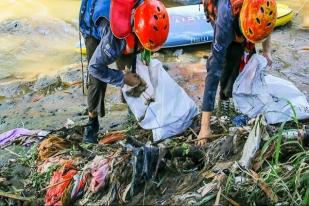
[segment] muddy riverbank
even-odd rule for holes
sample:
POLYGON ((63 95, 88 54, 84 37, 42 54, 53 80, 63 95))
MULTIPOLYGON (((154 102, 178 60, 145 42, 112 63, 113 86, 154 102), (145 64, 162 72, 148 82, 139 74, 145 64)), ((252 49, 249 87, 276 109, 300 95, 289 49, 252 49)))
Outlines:
MULTIPOLYGON (((0 131, 3 131, 17 127, 23 127, 31 129, 40 128, 45 128, 48 130, 52 130, 61 127, 66 123, 67 119, 70 119, 78 124, 82 124, 87 117, 85 116, 87 107, 86 102, 86 96, 83 95, 81 87, 81 72, 79 64, 73 64, 66 68, 61 72, 51 75, 39 75, 37 79, 32 81, 20 80, 16 80, 0 84, 0 95, 2 98, 0 109, 1 113, 1 122, 0 131)), ((109 87, 107 94, 107 103, 106 107, 109 112, 110 120, 103 119, 102 125, 105 129, 116 126, 122 123, 126 116, 126 105, 122 104, 120 100, 120 89, 109 87)))

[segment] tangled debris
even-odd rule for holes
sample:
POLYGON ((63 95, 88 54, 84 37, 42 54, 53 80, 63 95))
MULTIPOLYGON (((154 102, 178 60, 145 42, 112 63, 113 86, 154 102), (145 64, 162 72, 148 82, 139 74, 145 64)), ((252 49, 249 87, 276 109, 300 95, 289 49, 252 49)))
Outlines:
MULTIPOLYGON (((150 143, 151 133, 140 129, 136 124, 129 125, 127 130, 114 132, 102 135, 101 145, 88 145, 81 143, 81 130, 79 126, 69 129, 63 128, 46 136, 43 141, 35 143, 29 147, 20 145, 17 140, 13 143, 7 144, 3 150, 9 156, 1 159, 0 180, 0 205, 21 204, 44 205, 101 205, 122 204, 135 205, 139 204, 152 205, 260 205, 309 205, 309 152, 303 140, 283 137, 287 128, 301 128, 301 124, 297 122, 271 127, 263 123, 263 117, 258 117, 255 121, 249 121, 247 126, 231 128, 227 120, 223 118, 212 118, 212 129, 221 135, 215 136, 203 149, 194 145, 196 133, 200 129, 196 126, 198 120, 182 135, 160 143, 150 143), (260 138, 252 143, 250 138, 260 138), (229 127, 228 134, 224 131, 229 127), (243 149, 247 151, 242 153, 243 149)), ((28 135, 28 139, 35 138, 28 135)))

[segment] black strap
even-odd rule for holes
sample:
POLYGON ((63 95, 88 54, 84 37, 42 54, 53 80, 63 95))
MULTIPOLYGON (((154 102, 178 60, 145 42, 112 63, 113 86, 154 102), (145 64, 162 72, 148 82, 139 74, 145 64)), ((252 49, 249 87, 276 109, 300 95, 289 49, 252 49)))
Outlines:
MULTIPOLYGON (((87 11, 84 11, 82 14, 80 11, 79 22, 79 38, 80 54, 80 58, 82 69, 82 80, 83 88, 82 86, 83 93, 85 96, 85 92, 84 85, 85 87, 84 69, 83 62, 82 51, 81 34, 81 29, 80 27, 81 21, 84 21, 84 16, 87 11)), ((94 25, 93 18, 95 4, 93 1, 91 6, 90 13, 90 26, 89 30, 90 32, 90 36, 92 36, 93 30, 94 25)), ((86 77, 86 87, 88 90, 89 75, 89 71, 87 66, 86 77)), ((85 9, 87 9, 88 4, 88 0, 84 0, 82 5, 81 6, 81 10, 84 5, 85 9)))
POLYGON ((207 22, 211 22, 211 21, 216 19, 216 15, 217 15, 215 11, 215 10, 217 6, 217 0, 205 0, 204 3, 201 1, 202 4, 203 3, 204 10, 205 16, 206 14, 207 22), (211 6, 211 10, 210 12, 208 5, 210 4, 211 6))
POLYGON ((235 32, 237 36, 242 36, 243 35, 239 24, 239 16, 236 16, 233 23, 233 27, 235 32))
POLYGON ((132 8, 136 9, 140 4, 144 2, 144 0, 136 0, 135 4, 134 2, 134 7, 132 8))
MULTIPOLYGON (((80 54, 81 69, 82 73, 82 91, 85 96, 85 90, 84 88, 85 84, 84 73, 83 58, 82 49, 81 36, 81 32, 79 27, 79 38, 80 54)), ((87 75, 86 87, 88 88, 88 74, 87 75)), ((87 69, 87 74, 88 72, 88 71, 87 69)))
POLYGON ((135 40, 134 44, 134 48, 132 62, 132 67, 131 71, 132 73, 136 73, 136 64, 137 60, 138 48, 138 39, 136 35, 134 35, 135 37, 134 42, 135 40))
MULTIPOLYGON (((84 71, 83 59, 82 50, 81 29, 80 25, 82 20, 83 22, 84 18, 85 10, 82 14, 80 11, 79 22, 79 38, 80 54, 81 69, 82 75, 82 91, 85 96, 85 88, 84 88, 85 86, 84 71)), ((87 72, 86 86, 88 89, 88 69, 87 72)), ((85 6, 87 7, 88 0, 85 0, 85 4, 82 4, 81 7, 85 6)), ((81 10, 83 9, 82 7, 81 10)))
MULTIPOLYGON (((135 33, 134 35, 134 48, 132 60, 132 67, 131 71, 132 73, 136 73, 136 64, 137 60, 138 48, 138 43, 139 41, 135 33)), ((136 1, 133 8, 135 9, 145 0, 136 0, 136 1)), ((133 24, 134 26, 134 21, 133 24)))

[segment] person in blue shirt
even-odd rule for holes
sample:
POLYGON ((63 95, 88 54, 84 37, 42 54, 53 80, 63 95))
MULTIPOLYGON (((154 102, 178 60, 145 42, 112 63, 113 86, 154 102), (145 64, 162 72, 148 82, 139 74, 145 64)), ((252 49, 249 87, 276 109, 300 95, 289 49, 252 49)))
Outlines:
POLYGON ((169 29, 169 21, 166 9, 162 2, 155 0, 128 0, 124 1, 118 0, 82 0, 80 12, 80 30, 85 40, 87 55, 89 75, 88 99, 88 110, 89 120, 84 132, 83 142, 97 143, 97 135, 100 125, 99 126, 98 116, 105 117, 104 101, 107 83, 117 87, 121 87, 125 84, 133 87, 139 85, 141 79, 134 73, 121 71, 125 65, 131 67, 137 51, 145 50, 154 51, 158 51, 167 38, 169 29), (117 61, 118 70, 109 68, 109 65, 117 61))
MULTIPOLYGON (((205 82, 205 87, 203 101, 201 127, 198 137, 200 140, 196 143, 199 145, 205 145, 207 138, 211 135, 210 122, 211 113, 214 109, 215 100, 218 86, 220 81, 221 90, 220 93, 220 99, 225 100, 229 99, 232 95, 232 86, 239 72, 239 69, 246 45, 262 42, 263 50, 263 54, 268 61, 269 66, 271 64, 270 49, 270 35, 275 25, 277 12, 275 0, 203 0, 204 9, 207 16, 214 28, 214 38, 212 44, 212 53, 207 62, 207 74, 205 82)), ((255 52, 254 49, 249 52, 251 54, 255 52)))

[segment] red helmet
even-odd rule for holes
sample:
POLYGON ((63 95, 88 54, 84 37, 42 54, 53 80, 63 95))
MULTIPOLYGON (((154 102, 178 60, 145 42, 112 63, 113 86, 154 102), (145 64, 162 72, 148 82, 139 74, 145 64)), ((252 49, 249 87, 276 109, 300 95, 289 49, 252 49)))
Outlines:
POLYGON ((275 0, 244 0, 242 8, 240 14, 240 23, 243 34, 250 42, 257 43, 263 40, 268 37, 273 30, 276 22, 277 13, 276 2, 275 0))
POLYGON ((138 6, 134 14, 134 31, 140 42, 146 50, 157 51, 162 47, 168 36, 169 30, 169 17, 166 9, 163 3, 158 0, 145 0, 142 4, 138 6))

